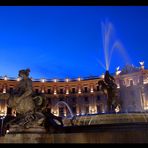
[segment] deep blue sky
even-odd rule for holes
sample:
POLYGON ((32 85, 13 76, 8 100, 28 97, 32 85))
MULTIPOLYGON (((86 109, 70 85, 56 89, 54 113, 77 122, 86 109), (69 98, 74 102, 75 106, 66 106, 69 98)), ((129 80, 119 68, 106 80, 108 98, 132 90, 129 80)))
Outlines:
POLYGON ((18 70, 28 68, 32 69, 30 75, 34 78, 64 78, 66 77, 75 78, 79 76, 83 77, 92 75, 93 76, 99 76, 104 72, 104 68, 101 66, 100 62, 105 65, 103 46, 101 23, 107 21, 112 23, 114 27, 115 40, 120 40, 124 49, 122 53, 118 50, 114 50, 110 65, 110 72, 115 72, 116 67, 120 66, 121 68, 129 62, 135 66, 139 66, 139 61, 145 61, 145 67, 148 67, 148 56, 147 52, 148 48, 148 6, 1 6, 0 9, 0 70, 0 76, 6 75, 12 77, 17 77, 18 70))

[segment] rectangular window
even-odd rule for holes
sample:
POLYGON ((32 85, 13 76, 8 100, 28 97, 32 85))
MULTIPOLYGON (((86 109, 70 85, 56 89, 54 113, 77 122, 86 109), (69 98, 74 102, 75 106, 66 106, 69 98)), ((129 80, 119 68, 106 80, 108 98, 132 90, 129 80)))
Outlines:
POLYGON ((72 93, 74 94, 76 92, 75 88, 72 88, 72 93))
POLYGON ((46 93, 51 94, 51 89, 48 89, 48 92, 46 93))
POLYGON ((39 90, 37 89, 35 89, 35 93, 38 94, 39 92, 39 90))
POLYGON ((100 101, 101 97, 99 96, 97 96, 97 100, 100 101))
POLYGON ((76 98, 74 96, 72 99, 73 103, 76 103, 76 98))
POLYGON ((63 89, 60 89, 60 94, 63 94, 63 89))
POLYGON ((64 117, 64 107, 59 107, 59 116, 64 117))
POLYGON ((88 103, 88 97, 84 97, 85 102, 88 103))
POLYGON ((97 86, 97 91, 99 91, 99 86, 97 86))
POLYGON ((73 106, 72 109, 72 111, 75 115, 76 113, 76 106, 73 106))
POLYGON ((51 104, 51 98, 47 98, 48 105, 51 104))
POLYGON ((90 113, 89 112, 89 106, 86 106, 86 114, 90 113))
POLYGON ((88 92, 88 88, 86 87, 84 87, 84 91, 85 93, 88 92))
POLYGON ((14 88, 10 87, 9 92, 11 95, 13 93, 13 89, 14 88))

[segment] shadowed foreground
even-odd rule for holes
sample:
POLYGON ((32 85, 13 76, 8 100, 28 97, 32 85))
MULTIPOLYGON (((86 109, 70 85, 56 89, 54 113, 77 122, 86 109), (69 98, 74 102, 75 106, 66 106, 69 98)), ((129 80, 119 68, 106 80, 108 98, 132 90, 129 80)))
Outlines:
POLYGON ((148 127, 147 123, 130 123, 124 124, 126 123, 122 124, 113 124, 101 125, 81 126, 65 127, 61 129, 58 130, 60 131, 55 133, 55 132, 48 133, 43 129, 45 128, 35 128, 29 129, 25 131, 20 131, 16 132, 16 128, 14 131, 12 130, 7 134, 3 137, 0 137, 0 143, 148 143, 148 127))

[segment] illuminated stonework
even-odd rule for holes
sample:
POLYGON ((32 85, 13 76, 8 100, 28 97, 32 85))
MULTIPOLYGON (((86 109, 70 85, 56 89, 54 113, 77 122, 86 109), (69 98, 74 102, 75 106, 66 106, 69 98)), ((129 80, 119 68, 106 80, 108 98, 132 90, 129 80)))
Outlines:
MULTIPOLYGON (((102 77, 90 77, 72 80, 74 79, 68 79, 64 80, 56 79, 52 80, 44 79, 37 80, 33 79, 33 89, 35 94, 44 94, 48 102, 48 108, 50 108, 52 113, 56 115, 65 116, 70 116, 69 110, 66 106, 62 105, 55 107, 56 103, 59 101, 65 101, 69 106, 74 114, 77 115, 93 114, 100 113, 106 113, 107 109, 106 100, 107 102, 107 95, 102 91, 98 85, 98 81, 102 80, 102 77)), ((135 72, 133 71, 129 73, 122 73, 114 76, 117 84, 120 96, 121 106, 121 112, 133 112, 148 111, 148 70, 142 69, 135 72)), ((0 83, 0 93, 12 93, 14 89, 18 82, 18 79, 11 79, 9 78, 5 79, 1 76, 0 83)), ((5 114, 7 109, 6 105, 7 101, 0 97, 0 113, 5 112, 5 114)))

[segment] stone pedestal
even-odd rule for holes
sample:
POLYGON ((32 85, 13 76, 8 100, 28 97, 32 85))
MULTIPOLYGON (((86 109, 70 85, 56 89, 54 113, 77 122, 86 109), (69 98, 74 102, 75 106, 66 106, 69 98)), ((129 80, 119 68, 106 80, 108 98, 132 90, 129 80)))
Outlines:
POLYGON ((52 134, 44 132, 44 129, 40 128, 41 129, 30 129, 27 131, 28 130, 17 132, 19 133, 13 132, 11 132, 2 137, 0 137, 0 143, 148 143, 148 126, 146 125, 135 126, 134 124, 129 126, 128 125, 126 126, 123 125, 119 127, 119 126, 113 128, 112 126, 106 127, 104 126, 100 128, 96 128, 96 130, 94 131, 84 132, 80 132, 74 133, 76 132, 64 133, 60 133, 52 134))
POLYGON ((2 137, 0 137, 0 143, 50 143, 51 138, 50 138, 46 138, 50 136, 49 135, 46 131, 44 127, 40 127, 40 126, 33 127, 26 129, 27 128, 22 128, 15 126, 11 126, 8 133, 4 136, 2 137), (47 139, 47 141, 45 140, 47 139))
MULTIPOLYGON (((44 127, 39 126, 35 126, 27 129, 25 128, 21 128, 17 126, 11 126, 8 133, 4 136, 0 136, 0 143, 148 143, 148 118, 147 114, 128 114, 128 116, 124 114, 115 115, 108 115, 100 116, 96 118, 96 122, 91 123, 91 125, 85 125, 81 124, 76 126, 64 126, 60 132, 60 128, 55 132, 51 131, 47 132, 44 127), (96 125, 92 124, 94 123, 99 123, 96 125)), ((89 115, 86 121, 88 120, 90 123, 89 115)))

